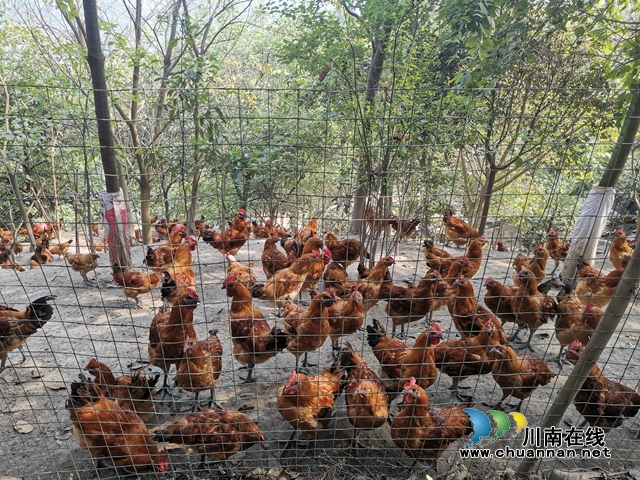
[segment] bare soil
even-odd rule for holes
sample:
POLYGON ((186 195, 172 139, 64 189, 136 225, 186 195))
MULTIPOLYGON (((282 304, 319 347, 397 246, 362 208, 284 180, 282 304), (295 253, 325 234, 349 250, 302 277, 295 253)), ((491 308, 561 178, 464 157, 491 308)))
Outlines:
MULTIPOLYGON (((99 287, 86 287, 79 274, 69 269, 64 259, 24 273, 0 269, 0 302, 22 309, 30 300, 46 295, 55 295, 55 317, 25 343, 26 362, 18 366, 19 352, 9 354, 8 367, 0 378, 0 477, 85 479, 117 477, 115 469, 99 468, 89 454, 78 446, 64 405, 68 387, 92 356, 109 365, 116 374, 131 372, 129 367, 147 359, 148 326, 160 303, 160 288, 140 298, 143 308, 137 309, 119 288, 110 288, 111 278, 107 252, 102 254, 97 272, 99 287), (15 427, 20 420, 35 428, 29 433, 19 433, 15 427)), ((225 466, 209 465, 209 471, 197 470, 200 458, 180 450, 170 450, 171 470, 157 477, 188 479, 230 476, 253 478, 409 478, 413 462, 390 441, 389 425, 361 434, 361 440, 368 448, 353 452, 349 447, 352 431, 342 396, 336 403, 334 427, 322 435, 314 451, 293 450, 282 457, 278 466, 275 457, 292 430, 276 410, 276 392, 296 365, 293 356, 286 351, 255 369, 257 384, 241 384, 237 362, 232 358, 228 324, 229 300, 221 286, 226 274, 222 255, 201 241, 194 256, 201 305, 196 311, 194 326, 202 339, 210 329, 217 329, 225 350, 222 381, 215 394, 224 408, 254 407, 248 414, 258 423, 268 440, 265 449, 254 447, 237 456, 225 466)), ((607 376, 634 388, 640 378, 640 304, 637 299, 621 322, 599 362, 607 376)), ((580 460, 576 461, 545 460, 540 467, 542 474, 556 468, 566 470, 599 468, 612 472, 638 467, 637 442, 630 429, 639 429, 636 418, 608 434, 605 441, 615 457, 609 461, 580 460)), ((558 376, 553 383, 536 391, 522 409, 531 427, 538 424, 572 369, 567 363, 561 372, 554 360, 559 348, 550 323, 539 329, 533 340, 534 354, 545 358, 558 376)), ((454 467, 461 478, 500 478, 516 468, 519 460, 462 462, 456 450, 471 441, 464 437, 443 456, 439 463, 440 473, 454 467)), ((424 275, 426 268, 421 252, 421 242, 411 241, 398 246, 393 274, 395 283, 413 282, 424 275)), ((484 297, 483 280, 490 276, 511 283, 509 264, 517 252, 501 253, 486 248, 483 267, 473 281, 477 297, 484 297)), ((192 395, 175 388, 173 398, 156 402, 157 414, 149 423, 150 429, 173 422, 189 409, 192 395)), ((481 402, 497 403, 502 393, 490 375, 468 379, 462 384, 470 387, 478 409, 488 410, 481 402)), ((241 262, 254 261, 258 281, 264 280, 260 259, 264 240, 250 239, 236 257, 241 262)), ((451 381, 443 375, 427 392, 434 406, 449 406, 459 403, 447 390, 451 381)), ((363 351, 365 359, 375 368, 379 366, 367 343, 364 331, 347 338, 363 351)), ((332 361, 329 342, 308 358, 319 365, 312 372, 328 367, 332 361)), ((523 437, 509 430, 498 442, 483 440, 483 446, 520 446, 523 437)), ((448 337, 457 335, 445 310, 434 315, 448 337)), ((367 324, 374 318, 391 325, 381 302, 367 315, 367 324)), ((141 271, 146 246, 132 246, 133 264, 141 271)), ((281 321, 266 302, 255 302, 272 323, 281 321)), ((422 321, 409 325, 409 343, 425 327, 422 321)), ((574 407, 570 405, 564 418, 575 424, 580 419, 574 407)), ((418 467, 413 468, 413 478, 425 478, 418 467)), ((74 238, 73 232, 62 232, 61 241, 74 238)), ((27 248, 18 261, 28 266, 27 248)), ((356 279, 356 264, 347 270, 356 279)), ((613 268, 607 260, 605 270, 613 268)), ((550 260, 548 274, 554 265, 550 260)))

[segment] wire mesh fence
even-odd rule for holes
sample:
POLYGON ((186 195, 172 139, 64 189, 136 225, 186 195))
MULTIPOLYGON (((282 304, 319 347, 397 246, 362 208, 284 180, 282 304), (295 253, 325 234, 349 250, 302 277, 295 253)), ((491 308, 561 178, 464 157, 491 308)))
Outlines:
MULTIPOLYGON (((2 346, 7 368, 2 373, 0 474, 28 478, 115 478, 130 472, 163 478, 207 478, 213 475, 264 478, 405 478, 416 472, 474 478, 511 476, 523 456, 544 452, 536 471, 591 469, 620 472, 637 466, 638 356, 639 308, 636 292, 597 364, 610 382, 587 381, 558 430, 536 430, 581 353, 573 339, 587 341, 615 290, 636 236, 638 168, 635 145, 616 188, 615 202, 595 257, 584 259, 577 279, 561 279, 554 268, 590 188, 601 176, 617 135, 613 104, 618 92, 603 90, 392 91, 402 102, 398 111, 345 109, 361 92, 318 90, 214 89, 198 92, 200 103, 194 109, 194 91, 173 89, 167 110, 153 109, 159 91, 141 91, 140 103, 149 105, 136 120, 138 140, 114 103, 113 122, 128 222, 133 270, 144 276, 117 281, 110 265, 108 239, 98 195, 104 184, 94 123, 84 90, 7 84, 9 102, 4 140, 7 171, 15 175, 38 242, 49 236, 50 252, 30 251, 17 199, 7 178, 0 181, 0 219, 6 262, 0 273, 0 301, 15 312, 0 308, 2 346), (322 240, 329 231, 343 238, 360 225, 362 248, 349 249, 348 283, 322 246, 300 258, 285 240, 296 239, 301 254, 309 225, 322 240), (264 244, 273 243, 296 281, 268 281, 264 244), (602 105, 597 117, 543 107, 559 98, 569 107, 586 96, 602 105), (88 365, 92 358, 108 366, 115 376, 138 375, 129 389, 111 384, 88 365), (328 306, 356 309, 332 322, 339 349, 334 349, 321 313, 328 306), (352 364, 361 356, 383 383, 366 383, 352 364), (485 248, 471 229, 455 235, 455 218, 484 229, 485 248), (166 246, 173 225, 183 223, 191 238, 166 246), (206 408, 210 391, 220 409, 189 418, 195 402, 206 408), (245 265, 252 265, 254 279, 239 287, 245 265), (165 269, 178 284, 177 291, 163 286, 165 269), (186 430, 172 434, 171 424, 186 416, 186 430), (443 261, 431 247, 444 247, 455 260, 443 261), (166 334, 157 324, 191 325, 166 334), (236 234, 237 244, 228 244, 214 232, 236 234), (271 285, 280 286, 279 302, 268 301, 271 285), (497 315, 475 309, 472 299, 493 309, 497 315), (169 393, 157 393, 167 370, 169 393), (350 221, 361 197, 361 222, 350 221), (246 228, 238 229, 240 208, 246 210, 246 228), (514 392, 503 377, 525 383, 514 392), (72 256, 98 251, 97 267, 92 258, 72 256), (559 233, 559 245, 549 239, 550 228, 559 233), (175 250, 163 265, 162 248, 175 250), (176 248, 192 259, 181 265, 176 248), (153 244, 143 244, 149 223, 153 244), (496 282, 511 287, 495 294, 496 282), (119 447, 99 450, 100 441, 119 447), (223 255, 230 250, 241 267, 223 255), (357 410, 358 401, 374 406, 357 410), (531 332, 530 350, 522 347, 531 332), (245 313, 250 300, 257 311, 245 313), (410 380, 425 388, 426 398, 410 380), (568 359, 557 355, 566 346, 568 359), (120 398, 118 407, 106 399, 120 398)), ((324 241, 334 261, 346 247, 324 241)))

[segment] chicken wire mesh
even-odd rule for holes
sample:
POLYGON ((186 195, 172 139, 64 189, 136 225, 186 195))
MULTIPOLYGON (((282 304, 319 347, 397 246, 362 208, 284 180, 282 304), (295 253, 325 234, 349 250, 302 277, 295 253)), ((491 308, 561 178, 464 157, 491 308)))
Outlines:
MULTIPOLYGON (((538 274, 530 263, 529 270, 550 288, 540 295, 514 294, 559 302, 532 334, 530 355, 544 361, 552 373, 543 378, 545 367, 536 360, 518 368, 544 383, 531 391, 526 389, 497 406, 504 393, 491 371, 506 349, 468 346, 451 348, 438 373, 428 373, 437 341, 460 341, 466 324, 475 339, 484 333, 488 314, 456 317, 455 305, 467 305, 463 288, 483 306, 489 278, 508 286, 533 280, 513 274, 517 254, 544 257, 550 227, 567 241, 591 185, 599 180, 619 130, 614 121, 614 91, 530 91, 529 101, 589 96, 602 104, 598 117, 578 116, 578 112, 537 111, 520 102, 523 91, 393 91, 403 99, 401 110, 346 115, 342 107, 362 92, 300 90, 206 89, 195 118, 192 90, 173 90, 171 110, 156 118, 151 108, 137 120, 141 144, 132 145, 130 125, 118 119, 113 122, 127 205, 133 271, 150 273, 149 249, 166 243, 170 224, 190 221, 194 293, 181 289, 177 300, 164 288, 161 273, 150 292, 134 291, 125 296, 113 278, 99 193, 104 183, 93 117, 88 111, 84 90, 7 84, 9 99, 5 150, 7 171, 17 174, 20 195, 38 238, 52 231, 51 246, 70 242, 67 254, 99 252, 98 265, 86 275, 92 282, 84 283, 75 260, 53 253, 52 261, 33 268, 17 199, 6 177, 0 183, 3 237, 7 259, 25 268, 0 270, 0 300, 19 312, 5 313, 1 334, 6 367, 2 373, 0 473, 25 478, 116 478, 136 468, 139 475, 166 478, 207 478, 211 476, 301 478, 406 478, 413 472, 480 478, 510 476, 526 453, 545 446, 537 471, 542 475, 579 468, 619 472, 637 467, 636 410, 631 404, 623 422, 604 409, 618 385, 588 383, 575 402, 591 421, 583 427, 576 407, 570 406, 558 430, 536 429, 572 370, 571 362, 557 360, 562 341, 574 360, 580 349, 570 341, 584 337, 559 323, 568 316, 570 294, 551 258, 538 274), (256 360, 253 383, 244 383, 253 337, 234 344, 230 330, 235 280, 228 281, 229 260, 215 247, 214 233, 232 229, 240 208, 257 227, 233 255, 243 265, 253 262, 256 296, 268 288, 262 263, 264 223, 269 220, 294 236, 315 218, 319 237, 330 231, 345 239, 357 198, 365 197, 359 240, 371 256, 346 268, 351 282, 364 282, 364 304, 373 303, 362 325, 340 339, 341 350, 337 356, 325 334, 299 338, 286 313, 260 297, 251 300, 267 322, 268 349, 277 353, 266 361, 256 360), (150 326, 155 316, 192 311, 194 327, 175 334, 179 354, 168 377, 171 396, 136 390, 149 434, 133 434, 143 421, 101 398, 111 393, 80 383, 97 372, 86 368, 91 358, 108 365, 116 376, 138 374, 161 387, 164 373, 150 362, 150 326), (476 272, 468 282, 451 277, 430 282, 456 290, 447 306, 427 315, 414 297, 410 324, 386 315, 404 305, 392 299, 425 286, 427 240, 460 258, 471 247, 451 243, 443 217, 463 218, 473 225, 483 224, 488 247, 467 255, 476 272), (181 356, 192 355, 196 345, 183 347, 188 333, 203 341, 214 331, 222 353, 215 399, 225 412, 243 412, 244 418, 209 412, 219 423, 198 424, 207 416, 187 417, 191 431, 169 437, 168 426, 191 413, 195 393, 174 384, 181 356), (375 401, 347 360, 350 347, 390 386, 390 419, 357 435, 351 422, 359 414, 347 409, 345 397, 366 399, 384 411, 387 402, 375 401), (74 435, 73 421, 92 443, 106 441, 151 457, 133 457, 123 449, 89 453, 74 435), (378 266, 386 256, 393 287, 357 280, 362 271, 378 266), (153 245, 142 244, 145 209, 144 178, 149 179, 153 245), (429 460, 442 447, 438 463, 415 462, 397 443, 415 437, 432 441, 421 449, 410 445, 406 450, 429 460), (309 376, 325 375, 307 383, 294 376, 297 349, 308 350, 309 376), (202 463, 199 439, 189 434, 211 428, 220 435, 207 441, 210 461, 202 463), (20 312, 39 311, 32 332, 18 331, 20 312), (337 387, 329 371, 338 357, 337 378, 346 367, 352 390, 337 387), (409 379, 417 373, 433 411, 411 406, 424 400, 409 379), (400 358, 392 330, 414 351, 400 358), (492 158, 498 166, 491 194, 486 194, 492 158), (456 396, 450 389, 452 378, 468 375, 456 396), (261 433, 232 433, 255 422, 261 433), (220 452, 243 450, 221 463, 220 452), (510 415, 482 416, 493 407, 510 415), (297 439, 293 419, 299 419, 303 433, 297 439), (404 429, 412 421, 431 430, 404 429), (169 458, 153 448, 153 436, 169 458), (482 374, 473 374, 480 360, 485 363, 482 374), (163 309, 163 295, 175 305, 163 309), (20 363, 19 340, 27 360, 20 363), (524 399, 517 415, 513 403, 524 399), (313 345, 297 348, 291 341, 313 345), (597 427, 616 425, 604 433, 597 427)), ((587 259, 600 276, 615 270, 611 260, 620 228, 630 242, 636 236, 638 167, 635 147, 616 187, 615 202, 594 258, 587 259)), ((638 304, 636 293, 597 363, 607 379, 636 390, 640 378, 638 304)), ((577 325, 585 324, 584 311, 604 307, 616 287, 595 291, 584 282, 577 325)), ((299 296, 290 298, 305 309, 314 303, 306 286, 299 296)), ((523 355, 524 332, 510 340, 517 356, 523 355)), ((315 290, 330 303, 322 291, 331 282, 320 280, 315 290)), ((205 407, 210 391, 206 388, 197 399, 205 407)), ((504 323, 507 336, 518 330, 513 323, 504 323)), ((150 103, 158 91, 143 91, 150 103)), ((639 404, 629 391, 624 401, 639 404)), ((340 292, 349 300, 352 285, 340 292)))

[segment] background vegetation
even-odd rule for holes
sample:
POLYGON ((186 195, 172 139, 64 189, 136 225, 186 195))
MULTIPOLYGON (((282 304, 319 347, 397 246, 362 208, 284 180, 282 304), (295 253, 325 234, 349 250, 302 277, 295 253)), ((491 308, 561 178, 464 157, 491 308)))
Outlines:
MULTIPOLYGON (((323 227, 358 233, 367 201, 380 213, 422 218, 425 226, 429 217, 449 206, 473 222, 501 220, 542 231, 550 221, 566 227, 588 189, 604 168, 638 77, 640 8, 637 1, 604 2, 413 0, 291 1, 224 0, 143 2, 139 0, 118 0, 99 4, 122 187, 129 198, 134 221, 143 224, 146 242, 150 240, 149 218, 159 215, 193 220, 203 214, 211 224, 222 222, 228 212, 244 206, 255 219, 270 217, 297 225, 313 214, 328 218, 323 227)), ((0 75, 6 88, 2 103, 6 124, 0 135, 5 165, 16 172, 33 220, 63 216, 68 223, 98 220, 97 191, 104 187, 97 144, 81 5, 74 0, 9 0, 0 15, 0 75)), ((19 218, 7 177, 0 180, 0 225, 19 218)), ((621 180, 621 195, 629 198, 634 187, 634 165, 621 180)))

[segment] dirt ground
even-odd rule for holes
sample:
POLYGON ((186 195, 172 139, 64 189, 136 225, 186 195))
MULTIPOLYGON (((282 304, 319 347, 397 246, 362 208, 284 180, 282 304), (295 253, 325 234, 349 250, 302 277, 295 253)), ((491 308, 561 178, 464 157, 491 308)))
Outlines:
MULTIPOLYGON (((46 295, 56 295, 54 318, 25 343, 26 363, 10 366, 21 359, 17 351, 9 355, 8 367, 0 378, 0 477, 84 479, 117 477, 115 469, 97 469, 89 453, 77 446, 64 405, 68 387, 92 356, 111 366, 115 373, 129 373, 129 366, 147 359, 148 326, 160 302, 160 289, 141 297, 143 309, 136 309, 119 288, 110 288, 111 277, 107 253, 101 254, 99 270, 95 271, 100 287, 86 287, 79 274, 68 268, 63 258, 41 268, 20 273, 10 270, 0 270, 0 302, 22 309, 31 300, 46 295), (28 433, 18 433, 20 420, 34 428, 28 433)), ((409 478, 413 462, 392 444, 388 425, 360 436, 367 448, 354 452, 348 446, 353 431, 347 419, 343 396, 336 402, 334 426, 323 434, 314 454, 291 451, 277 463, 275 457, 292 430, 276 410, 276 392, 296 365, 293 356, 286 351, 256 368, 257 383, 248 386, 239 380, 238 364, 232 359, 228 325, 228 310, 230 302, 221 286, 226 273, 222 255, 201 241, 194 255, 199 293, 202 303, 196 311, 194 325, 201 339, 209 329, 217 328, 225 350, 221 385, 216 390, 218 400, 224 408, 235 409, 247 404, 254 407, 249 413, 266 435, 266 448, 255 447, 236 456, 226 469, 212 464, 209 472, 198 471, 199 455, 170 450, 171 469, 158 478, 196 479, 223 476, 258 478, 409 478)), ((634 388, 640 378, 640 304, 637 300, 629 315, 624 317, 599 363, 607 376, 634 388)), ((554 469, 599 468, 612 473, 640 466, 636 450, 640 445, 631 431, 640 427, 638 418, 607 434, 606 441, 615 457, 609 461, 543 461, 539 471, 544 476, 554 469)), ((531 427, 538 424, 572 369, 568 363, 561 372, 554 360, 559 348, 551 324, 546 324, 534 336, 535 355, 544 357, 558 376, 553 383, 536 391, 522 409, 531 427)), ((471 442, 466 437, 448 450, 438 464, 442 473, 454 466, 459 478, 502 478, 517 467, 518 460, 462 462, 456 450, 471 442)), ((419 240, 398 245, 393 275, 395 283, 412 282, 426 273, 419 240)), ((502 253, 485 248, 484 266, 472 282, 477 296, 484 296, 483 280, 490 276, 511 283, 509 265, 516 252, 502 253)), ((151 429, 173 422, 190 407, 191 394, 174 389, 174 398, 156 402, 157 414, 149 423, 151 429)), ((481 402, 497 403, 502 393, 490 375, 468 379, 462 384, 472 387, 477 409, 488 410, 481 402)), ((236 257, 241 262, 254 261, 257 280, 265 280, 260 261, 264 240, 250 239, 236 257)), ((433 406, 448 406, 459 403, 447 390, 451 380, 442 375, 427 391, 433 406)), ((347 338, 361 349, 372 368, 379 367, 362 331, 347 338)), ((331 350, 329 341, 309 358, 320 365, 311 372, 330 366, 331 350)), ((523 437, 509 430, 498 442, 483 440, 486 446, 520 446, 523 437)), ((456 334, 448 314, 442 310, 433 316, 441 324, 447 338, 456 334)), ((386 324, 389 320, 383 312, 385 302, 381 302, 367 315, 367 324, 375 318, 386 324)), ((282 322, 266 302, 255 302, 271 323, 282 322)), ((132 247, 133 264, 141 270, 145 246, 132 247)), ((423 329, 423 321, 410 324, 408 343, 423 329)), ((574 407, 570 406, 564 418, 574 423, 580 419, 574 407)), ((25 266, 30 256, 26 250, 18 260, 25 266)), ((75 237, 72 232, 62 232, 62 241, 75 237)), ((356 277, 356 264, 347 270, 352 278, 356 277)), ((413 478, 425 478, 414 469, 413 478)), ((554 266, 550 260, 548 274, 554 266)), ((607 260, 605 270, 612 268, 607 260)))

